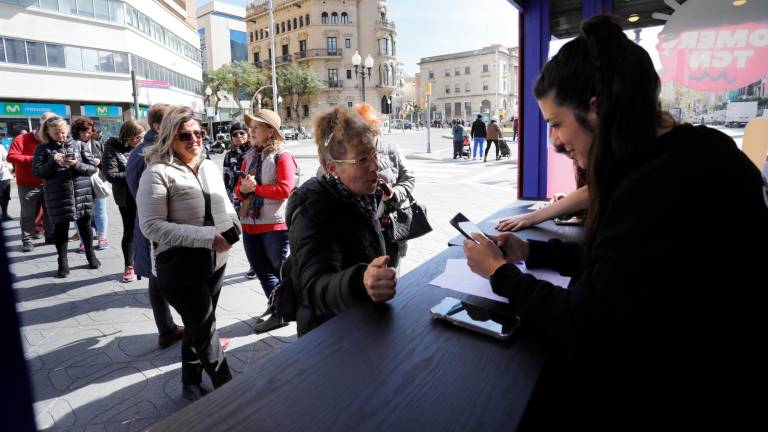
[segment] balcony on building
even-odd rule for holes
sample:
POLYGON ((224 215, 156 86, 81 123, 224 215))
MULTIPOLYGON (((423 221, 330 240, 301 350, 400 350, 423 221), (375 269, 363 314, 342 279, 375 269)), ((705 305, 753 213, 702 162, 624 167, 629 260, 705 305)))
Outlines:
POLYGON ((344 87, 343 85, 344 81, 342 80, 327 80, 326 83, 328 88, 340 89, 344 87))
POLYGON ((289 54, 285 55, 284 55, 276 57, 275 63, 278 64, 289 63, 293 60, 292 59, 293 56, 289 54))
POLYGON ((293 60, 300 60, 312 58, 325 57, 342 57, 342 49, 328 50, 330 49, 310 49, 305 51, 300 51, 293 54, 293 60))

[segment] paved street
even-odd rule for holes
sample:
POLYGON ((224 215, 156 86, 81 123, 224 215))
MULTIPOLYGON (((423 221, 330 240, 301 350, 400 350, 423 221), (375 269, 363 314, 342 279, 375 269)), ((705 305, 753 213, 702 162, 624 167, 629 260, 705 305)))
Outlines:
MULTIPOLYGON (((49 430, 96 431, 141 430, 190 403, 181 398, 179 344, 160 351, 146 289, 146 280, 125 284, 118 282, 124 266, 120 249, 121 223, 117 207, 110 201, 109 249, 97 252, 103 266, 97 270, 88 270, 84 256, 75 253, 76 243, 70 242, 71 276, 63 280, 54 278, 57 254, 53 245, 44 246, 41 240, 33 253, 21 253, 18 220, 2 224, 10 252, 11 269, 16 279, 15 292, 23 326, 21 330, 33 387, 38 428, 49 430)), ((402 262, 401 275, 407 272, 445 248, 447 240, 456 234, 447 222, 458 210, 477 221, 516 199, 517 164, 513 158, 485 163, 477 161, 453 161, 451 140, 440 137, 448 131, 432 129, 431 153, 426 153, 426 131, 393 131, 383 136, 400 144, 416 174, 415 197, 426 206, 434 232, 409 243, 408 254, 402 262)), ((259 365, 265 357, 289 344, 295 337, 295 324, 260 337, 251 333, 254 317, 264 309, 267 303, 257 280, 246 280, 243 276, 249 267, 239 244, 231 256, 217 312, 220 334, 233 339, 226 353, 235 376, 259 365)), ((287 144, 301 165, 303 181, 316 171, 318 165, 314 144, 309 140, 287 144)), ((13 216, 19 215, 17 193, 14 185, 10 209, 13 216)), ((214 159, 221 164, 221 155, 214 159)))

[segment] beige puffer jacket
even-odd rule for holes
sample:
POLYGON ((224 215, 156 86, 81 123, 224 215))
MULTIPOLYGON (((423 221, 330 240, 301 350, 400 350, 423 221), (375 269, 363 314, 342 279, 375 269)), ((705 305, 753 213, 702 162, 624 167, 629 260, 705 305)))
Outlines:
MULTIPOLYGON (((155 255, 174 247, 208 248, 213 249, 214 234, 226 231, 235 225, 240 233, 242 231, 239 219, 228 197, 221 174, 213 162, 204 159, 198 171, 199 184, 193 171, 175 157, 172 164, 154 163, 147 168, 142 175, 136 197, 140 227, 147 239, 158 244, 154 252, 155 255), (211 202, 211 210, 215 226, 204 226, 205 202, 200 183, 209 191, 211 202)), ((226 264, 229 252, 216 253, 216 270, 226 264)))

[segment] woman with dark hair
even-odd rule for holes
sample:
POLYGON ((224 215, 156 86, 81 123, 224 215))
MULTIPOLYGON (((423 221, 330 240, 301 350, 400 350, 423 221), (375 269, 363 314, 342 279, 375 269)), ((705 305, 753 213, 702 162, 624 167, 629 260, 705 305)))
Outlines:
POLYGON ((41 128, 43 141, 35 150, 32 168, 33 175, 43 179, 44 197, 48 216, 54 225, 54 236, 58 257, 57 277, 64 278, 70 274, 67 253, 68 230, 71 220, 76 222, 83 241, 87 260, 91 268, 100 268, 100 263, 93 250, 93 232, 90 225, 92 213, 93 193, 90 176, 96 173, 95 161, 87 148, 81 146, 74 140, 67 141, 69 129, 65 120, 59 117, 51 117, 45 121, 41 128))
POLYGON ((610 17, 598 16, 583 23, 579 37, 566 44, 544 67, 533 89, 543 115, 552 128, 560 147, 588 172, 589 198, 586 245, 525 240, 508 233, 464 242, 470 269, 489 280, 495 293, 509 298, 510 308, 519 315, 531 337, 548 351, 548 360, 525 413, 521 428, 552 429, 557 426, 575 428, 585 425, 598 430, 627 421, 637 426, 728 420, 730 425, 756 415, 751 398, 763 388, 757 377, 763 372, 764 362, 758 352, 763 330, 764 281, 765 247, 768 242, 768 215, 760 173, 727 135, 704 126, 678 125, 659 105, 660 81, 647 52, 630 40, 610 17), (548 267, 573 278, 570 289, 558 287, 521 272, 513 263, 524 259, 529 268, 548 267), (712 227, 728 227, 726 235, 711 236, 712 227), (712 198, 727 198, 727 205, 712 203, 712 198))
POLYGON ((123 224, 123 235, 121 243, 125 267, 121 282, 130 282, 136 280, 136 275, 133 268, 134 258, 134 232, 137 209, 136 202, 129 190, 125 177, 127 162, 131 152, 142 140, 148 127, 144 122, 131 119, 121 125, 119 136, 110 138, 106 144, 103 163, 104 173, 108 181, 112 182, 114 199, 119 209, 123 224))
MULTIPOLYGON (((97 130, 93 121, 87 117, 79 117, 72 122, 71 129, 71 134, 72 138, 89 151, 93 157, 100 176, 103 176, 101 160, 103 156, 104 145, 95 138, 97 130)), ((93 214, 92 225, 96 230, 96 250, 104 250, 108 248, 108 220, 107 197, 93 195, 93 214)), ((86 251, 82 240, 77 252, 86 251)))
POLYGON ((239 211, 240 202, 235 192, 235 187, 238 180, 237 174, 241 169, 246 154, 249 149, 249 143, 248 128, 243 121, 233 121, 229 128, 230 144, 230 149, 225 155, 223 165, 223 170, 224 182, 231 201, 236 211, 239 211))

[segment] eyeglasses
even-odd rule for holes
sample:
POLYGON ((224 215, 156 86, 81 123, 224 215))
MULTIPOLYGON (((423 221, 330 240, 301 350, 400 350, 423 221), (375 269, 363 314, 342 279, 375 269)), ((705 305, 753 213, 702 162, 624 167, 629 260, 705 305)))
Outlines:
POLYGON ((202 139, 203 134, 200 130, 196 130, 194 131, 181 131, 177 133, 179 140, 184 141, 191 141, 193 136, 194 136, 194 138, 198 140, 202 139))
POLYGON ((349 164, 359 166, 365 165, 372 161, 377 161, 379 156, 378 152, 373 151, 367 155, 362 157, 358 159, 342 159, 338 160, 334 159, 332 161, 336 163, 349 164))
POLYGON ((234 137, 243 136, 247 135, 247 132, 240 130, 230 133, 232 134, 229 134, 234 137))

